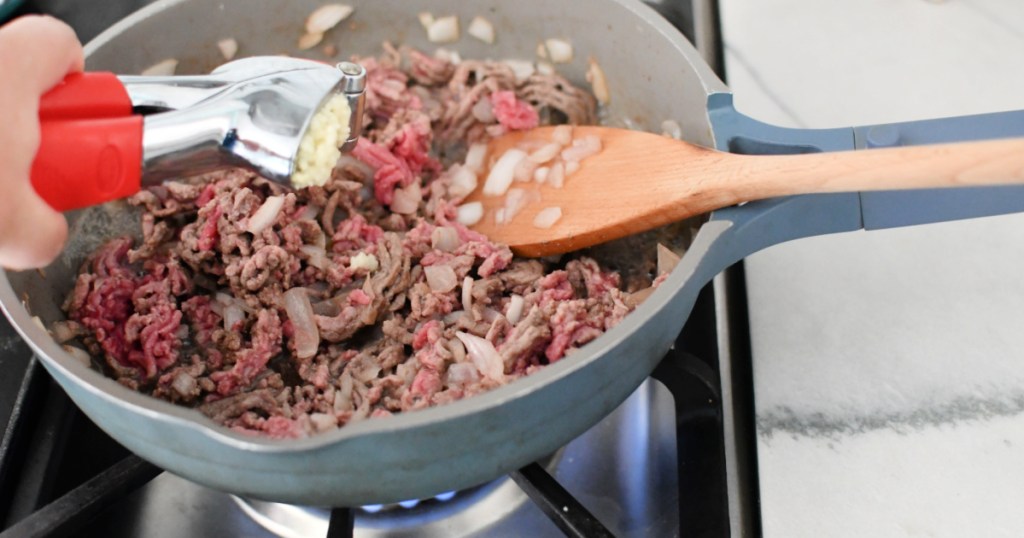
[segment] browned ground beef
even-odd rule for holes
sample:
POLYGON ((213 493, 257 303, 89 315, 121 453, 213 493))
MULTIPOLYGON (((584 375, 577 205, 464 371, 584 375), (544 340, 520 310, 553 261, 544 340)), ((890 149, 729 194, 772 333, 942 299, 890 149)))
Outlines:
POLYGON ((110 240, 87 260, 65 305, 71 326, 110 375, 131 388, 198 409, 216 421, 233 428, 281 437, 297 437, 339 427, 352 421, 445 403, 489 390, 555 362, 619 322, 629 311, 616 274, 602 270, 593 260, 579 257, 559 265, 514 259, 510 250, 455 222, 455 201, 448 198, 446 168, 471 143, 542 119, 594 122, 594 98, 556 75, 534 75, 518 83, 507 64, 466 60, 457 66, 413 51, 387 48, 385 56, 359 60, 368 68, 366 134, 350 157, 344 157, 327 186, 288 193, 248 172, 235 170, 165 184, 135 196, 130 202, 142 208, 140 244, 127 237, 110 240), (313 356, 300 358, 296 352, 296 334, 315 327, 296 327, 285 309, 283 293, 295 287, 303 287, 312 301, 319 346, 313 356), (508 92, 501 99, 519 115, 481 120, 472 108, 496 92, 508 92), (246 230, 252 216, 272 196, 283 196, 283 207, 269 226, 255 234, 246 230), (423 196, 414 215, 390 212, 396 190, 420 184, 423 196), (449 267, 459 284, 450 290, 433 291, 426 281, 425 267, 449 267), (484 338, 496 353, 481 352, 479 339, 467 347, 456 333, 484 338), (508 320, 514 295, 522 298, 522 314, 514 324, 508 320), (463 281, 469 276, 469 308, 464 310, 463 281))

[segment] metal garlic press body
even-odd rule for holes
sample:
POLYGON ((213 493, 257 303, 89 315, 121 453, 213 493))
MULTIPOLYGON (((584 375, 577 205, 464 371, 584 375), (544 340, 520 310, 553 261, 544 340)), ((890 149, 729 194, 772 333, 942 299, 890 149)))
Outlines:
POLYGON ((253 57, 226 63, 208 75, 151 77, 90 73, 72 75, 40 99, 41 142, 32 171, 32 182, 38 193, 57 210, 74 209, 128 196, 148 185, 227 167, 245 167, 270 180, 290 187, 300 143, 313 117, 327 101, 341 93, 350 108, 348 137, 341 146, 342 152, 352 148, 361 131, 365 70, 357 64, 344 62, 334 66, 314 61, 282 57, 253 57))

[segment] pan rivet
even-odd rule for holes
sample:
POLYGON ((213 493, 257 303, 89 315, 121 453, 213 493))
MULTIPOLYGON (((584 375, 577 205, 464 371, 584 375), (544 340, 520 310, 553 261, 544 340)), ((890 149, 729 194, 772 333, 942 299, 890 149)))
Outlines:
POLYGON ((867 145, 869 148, 888 147, 895 146, 899 143, 900 135, 899 130, 894 126, 886 125, 876 126, 870 128, 867 133, 867 145))

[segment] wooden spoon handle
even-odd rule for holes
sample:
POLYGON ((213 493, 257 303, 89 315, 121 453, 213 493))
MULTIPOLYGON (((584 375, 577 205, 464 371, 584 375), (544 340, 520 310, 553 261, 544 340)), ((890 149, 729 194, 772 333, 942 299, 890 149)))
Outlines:
POLYGON ((745 156, 739 160, 740 169, 738 179, 747 191, 741 196, 752 200, 792 194, 988 185, 1024 183, 1024 139, 1004 139, 988 141, 841 152, 775 156, 745 156))

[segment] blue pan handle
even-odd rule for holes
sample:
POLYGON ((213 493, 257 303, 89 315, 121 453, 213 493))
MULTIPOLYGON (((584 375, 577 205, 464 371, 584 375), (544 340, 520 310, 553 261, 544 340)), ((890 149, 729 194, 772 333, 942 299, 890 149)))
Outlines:
MULTIPOLYGON (((711 220, 731 223, 718 239, 731 244, 725 265, 771 245, 803 237, 863 229, 871 230, 1013 213, 1024 211, 1024 185, 871 192, 797 196, 756 202, 716 211, 711 220)), ((790 129, 764 123, 739 113, 733 106, 731 94, 720 93, 709 96, 708 109, 717 148, 744 154, 786 154, 928 144, 1024 136, 1024 110, 891 124, 825 129, 790 129)))

